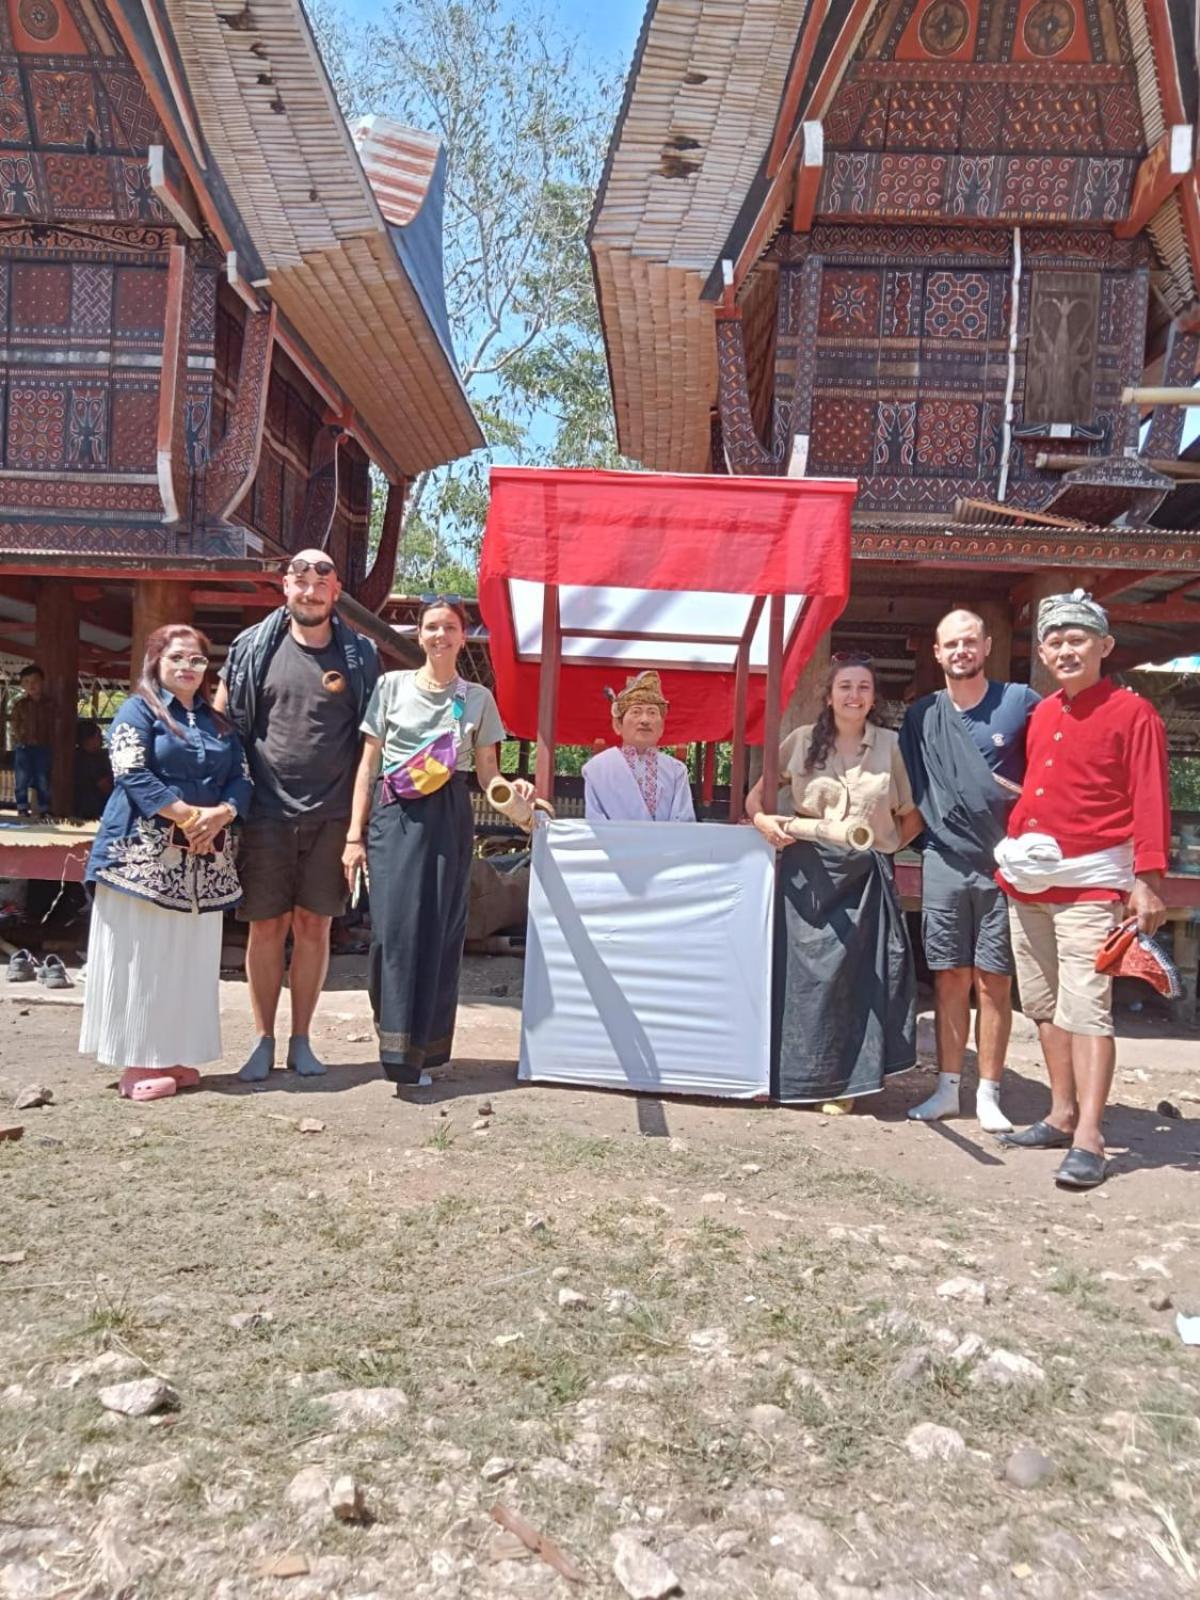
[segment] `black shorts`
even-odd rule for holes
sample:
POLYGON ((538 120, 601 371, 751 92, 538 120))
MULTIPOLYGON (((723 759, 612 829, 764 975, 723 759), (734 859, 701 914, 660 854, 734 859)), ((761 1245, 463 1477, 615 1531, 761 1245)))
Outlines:
POLYGON ((334 917, 344 914, 348 893, 341 859, 350 820, 253 817, 244 826, 238 864, 244 895, 237 912, 238 920, 254 922, 282 916, 299 907, 319 916, 334 917))
POLYGON ((928 966, 933 971, 970 968, 1012 977, 1014 969, 1009 930, 1007 898, 993 879, 981 872, 968 870, 927 849, 923 856, 922 889, 922 941, 928 966))

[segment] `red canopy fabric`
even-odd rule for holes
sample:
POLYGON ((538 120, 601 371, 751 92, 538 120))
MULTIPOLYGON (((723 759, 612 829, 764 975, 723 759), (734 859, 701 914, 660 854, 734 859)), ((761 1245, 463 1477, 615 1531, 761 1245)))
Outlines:
MULTIPOLYGON (((610 710, 603 693, 643 666, 659 668, 670 707, 665 743, 719 741, 732 736, 734 688, 731 647, 717 636, 739 634, 750 596, 784 595, 793 597, 784 656, 782 690, 785 703, 816 644, 846 605, 850 578, 850 513, 857 486, 855 481, 684 475, 496 467, 490 474, 491 497, 480 566, 480 606, 487 625, 499 707, 510 733, 525 740, 536 737, 540 644, 529 630, 531 605, 540 617, 540 599, 528 585, 558 584, 565 622, 614 629, 613 617, 647 618, 659 604, 675 618, 704 616, 706 645, 696 646, 687 662, 669 659, 687 646, 569 641, 592 659, 573 659, 564 644, 556 733, 558 743, 586 744, 611 734, 610 710), (728 607, 700 596, 731 596, 728 607)), ((762 650, 749 679, 747 738, 761 742, 765 686, 762 650)))

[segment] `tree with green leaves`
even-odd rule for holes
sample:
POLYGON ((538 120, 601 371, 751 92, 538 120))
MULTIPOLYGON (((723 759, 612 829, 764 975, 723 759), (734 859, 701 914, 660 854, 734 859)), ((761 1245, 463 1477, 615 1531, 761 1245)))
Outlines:
POLYGON ((440 135, 448 156, 445 230, 445 272, 448 312, 460 368, 490 448, 417 480, 410 493, 397 581, 412 590, 433 587, 472 592, 487 504, 487 473, 490 462, 617 466, 611 405, 585 233, 620 84, 620 73, 596 64, 532 3, 501 4, 499 0, 397 0, 378 23, 352 30, 334 0, 317 0, 313 22, 345 115, 380 113, 440 135))

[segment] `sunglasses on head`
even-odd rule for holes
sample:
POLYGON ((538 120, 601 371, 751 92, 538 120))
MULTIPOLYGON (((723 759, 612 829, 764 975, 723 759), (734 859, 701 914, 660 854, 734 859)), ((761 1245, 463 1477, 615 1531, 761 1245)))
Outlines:
POLYGON ((288 564, 287 572, 294 576, 301 577, 311 572, 322 579, 335 573, 335 564, 327 560, 321 560, 310 562, 301 558, 296 558, 288 564))
POLYGON ((438 593, 428 592, 420 595, 419 599, 422 606, 429 607, 434 605, 443 604, 451 606, 459 606, 463 604, 462 596, 456 593, 438 593))
POLYGON ((831 664, 838 667, 851 665, 866 666, 873 666, 873 660, 870 654, 860 651, 842 651, 831 654, 831 664))

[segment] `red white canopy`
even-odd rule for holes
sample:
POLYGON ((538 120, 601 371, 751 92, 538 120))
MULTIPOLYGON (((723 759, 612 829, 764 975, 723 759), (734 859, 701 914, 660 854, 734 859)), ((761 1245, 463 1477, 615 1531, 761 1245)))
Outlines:
POLYGON ((536 737, 545 588, 556 585, 563 675, 555 730, 556 742, 586 744, 612 733, 605 686, 618 689, 640 668, 658 668, 670 706, 667 743, 727 740, 733 735, 736 657, 749 632, 746 738, 761 743, 767 672, 767 611, 757 597, 784 596, 783 704, 818 641, 845 607, 850 580, 850 513, 857 485, 851 480, 676 475, 560 469, 494 468, 480 571, 480 606, 488 627, 499 709, 510 732, 524 740, 536 737))

